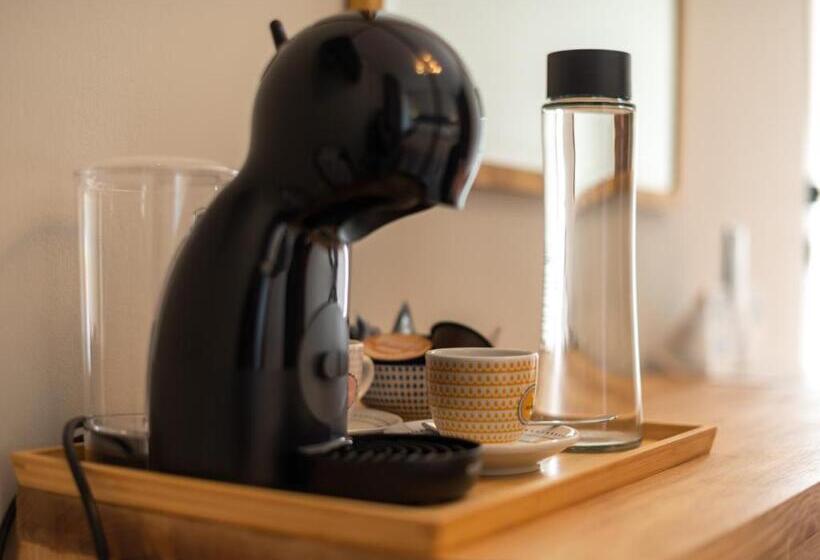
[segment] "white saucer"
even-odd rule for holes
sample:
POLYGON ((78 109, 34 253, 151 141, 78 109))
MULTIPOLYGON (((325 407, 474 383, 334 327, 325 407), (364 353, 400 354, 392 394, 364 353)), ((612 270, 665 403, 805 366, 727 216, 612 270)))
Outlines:
POLYGON ((535 426, 526 428, 521 438, 515 442, 504 444, 482 444, 482 458, 483 462, 482 475, 495 476, 519 474, 538 471, 542 460, 559 453, 572 446, 581 438, 576 429, 566 426, 558 426, 540 427, 535 426))
MULTIPOLYGON (((482 476, 500 476, 526 473, 538 471, 542 460, 559 453, 577 443, 580 437, 578 431, 568 426, 532 427, 525 428, 523 435, 518 441, 504 444, 482 444, 482 476)), ((384 433, 398 434, 403 433, 434 433, 435 426, 432 420, 400 423, 385 429, 384 433)))
POLYGON ((375 409, 367 408, 363 406, 355 406, 348 411, 348 434, 353 435, 360 435, 372 433, 380 433, 390 426, 401 424, 403 420, 400 416, 388 412, 375 409))

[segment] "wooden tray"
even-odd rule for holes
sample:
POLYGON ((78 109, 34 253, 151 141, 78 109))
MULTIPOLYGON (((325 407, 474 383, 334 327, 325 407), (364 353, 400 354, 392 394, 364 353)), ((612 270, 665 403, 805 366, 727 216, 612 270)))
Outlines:
MULTIPOLYGON (((426 507, 397 506, 224 483, 125 468, 83 461, 92 491, 99 502, 238 526, 296 537, 419 555, 435 555, 458 545, 649 476, 709 452, 716 433, 716 427, 646 423, 644 442, 639 448, 625 452, 598 454, 561 454, 542 463, 542 472, 510 477, 481 479, 466 498, 455 503, 426 507)), ((12 459, 20 487, 73 496, 77 493, 60 447, 12 453, 12 459)))

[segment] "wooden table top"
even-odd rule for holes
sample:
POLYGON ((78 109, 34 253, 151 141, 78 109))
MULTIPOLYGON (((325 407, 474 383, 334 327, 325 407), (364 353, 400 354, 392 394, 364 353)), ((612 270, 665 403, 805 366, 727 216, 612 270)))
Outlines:
POLYGON ((718 433, 711 454, 640 481, 477 542, 446 557, 452 559, 553 558, 781 558, 820 559, 820 394, 801 388, 799 380, 790 380, 781 387, 746 381, 715 383, 702 380, 647 376, 644 385, 645 417, 653 420, 718 425, 718 433))

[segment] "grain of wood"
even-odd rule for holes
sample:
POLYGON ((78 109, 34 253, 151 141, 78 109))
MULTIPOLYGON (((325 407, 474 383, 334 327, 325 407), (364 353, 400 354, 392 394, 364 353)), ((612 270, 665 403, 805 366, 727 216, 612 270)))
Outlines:
MULTIPOLYGON (((113 558, 144 559, 174 559, 221 560, 228 559, 257 560, 325 559, 330 560, 377 560, 385 557, 384 550, 341 546, 321 540, 300 539, 268 532, 251 531, 237 526, 102 504, 100 510, 113 558)), ((45 560, 56 558, 91 560, 95 558, 92 543, 80 502, 73 497, 23 488, 20 493, 21 508, 28 513, 20 519, 19 532, 25 547, 21 550, 20 559, 45 560)), ((390 557, 401 558, 392 553, 390 557)))
POLYGON ((707 544, 687 556, 705 560, 720 560, 733 556, 750 559, 793 558, 798 554, 818 553, 812 556, 806 556, 817 560, 820 556, 820 482, 785 503, 757 517, 751 521, 707 544), (815 540, 813 545, 809 539, 815 540))
MULTIPOLYGON (((817 528, 820 506, 805 504, 799 496, 820 481, 820 394, 799 388, 799 379, 773 385, 763 382, 728 380, 718 386, 693 377, 685 379, 646 377, 644 399, 647 416, 676 422, 686 419, 717 425, 720 431, 710 454, 656 475, 458 548, 443 556, 450 560, 494 560, 541 557, 548 553, 552 557, 566 559, 605 558, 616 559, 650 558, 655 559, 696 558, 703 547, 721 547, 725 559, 778 558, 766 554, 773 542, 783 537, 779 531, 762 531, 775 521, 764 514, 782 506, 783 525, 808 523, 817 528), (742 546, 745 536, 735 531, 747 526, 763 537, 751 551, 742 546)), ((796 531, 790 542, 796 552, 809 543, 809 531, 796 531)))
MULTIPOLYGON (((481 480, 467 497, 458 502, 425 508, 387 505, 230 484, 84 462, 85 471, 96 500, 103 503, 247 527, 251 529, 362 546, 375 546, 404 553, 433 554, 604 492, 640 479, 708 452, 716 431, 710 427, 658 425, 645 425, 646 441, 637 449, 620 453, 589 455, 562 454, 549 460, 541 472, 523 476, 481 480), (670 436, 658 441, 657 434, 670 436)), ((77 494, 60 449, 14 453, 13 460, 21 487, 72 496, 77 494)))
MULTIPOLYGON (((471 535, 481 518, 467 518, 461 529, 467 540, 433 556, 451 560, 494 560, 549 557, 564 558, 648 558, 669 559, 706 557, 820 559, 818 485, 820 475, 820 395, 786 384, 788 388, 761 386, 711 385, 701 381, 647 377, 644 392, 647 416, 674 422, 694 421, 718 425, 720 429, 712 453, 628 485, 480 538, 471 535)), ((158 548, 164 538, 193 547, 184 534, 198 535, 215 551, 236 550, 234 557, 253 557, 257 549, 265 552, 259 557, 342 558, 395 558, 395 548, 381 547, 378 526, 368 527, 372 538, 356 546, 341 546, 310 536, 285 537, 272 532, 175 514, 169 515, 141 509, 138 519, 116 531, 118 542, 126 542, 131 530, 158 548)), ((45 555, 54 548, 57 519, 88 538, 78 501, 71 497, 57 496, 72 503, 73 510, 50 507, 55 494, 40 491, 46 501, 38 514, 27 518, 28 504, 24 490, 21 503, 21 553, 37 543, 37 560, 55 558, 79 559, 87 556, 45 555), (42 508, 53 512, 49 518, 42 508)), ((494 486, 478 486, 472 500, 491 499, 492 492, 514 492, 514 479, 497 479, 494 486)), ((328 516, 325 527, 345 525, 344 515, 328 516)), ((162 558, 183 558, 188 550, 179 545, 162 558)), ((579 468, 599 455, 571 455, 579 468)), ((556 491, 549 499, 555 503, 568 497, 556 491)), ((434 553, 420 551, 408 557, 430 557, 434 553)), ((515 505, 526 502, 526 498, 513 496, 515 505)), ((107 519, 112 515, 107 504, 102 515, 107 519)), ((121 508, 129 515, 135 515, 135 509, 121 508)), ((650 433, 657 438, 670 434, 650 433)), ((206 554, 201 559, 220 557, 206 554)), ((612 476, 605 470, 600 477, 612 476)))

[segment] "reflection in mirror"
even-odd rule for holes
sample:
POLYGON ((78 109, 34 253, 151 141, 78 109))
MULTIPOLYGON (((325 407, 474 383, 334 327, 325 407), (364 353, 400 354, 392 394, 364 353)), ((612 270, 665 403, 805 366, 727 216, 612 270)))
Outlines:
MULTIPOLYGON (((446 38, 461 54, 479 86, 487 115, 484 164, 477 182, 479 186, 511 189, 541 195, 541 155, 540 108, 544 101, 546 88, 546 54, 553 51, 580 48, 601 48, 628 51, 632 56, 633 100, 637 106, 636 127, 636 177, 639 194, 667 195, 675 188, 677 152, 679 63, 678 59, 679 13, 678 0, 585 0, 581 2, 561 0, 385 0, 384 9, 426 25, 446 38)), ((612 162, 600 161, 590 165, 587 188, 600 183, 595 170, 610 170, 612 162)))

